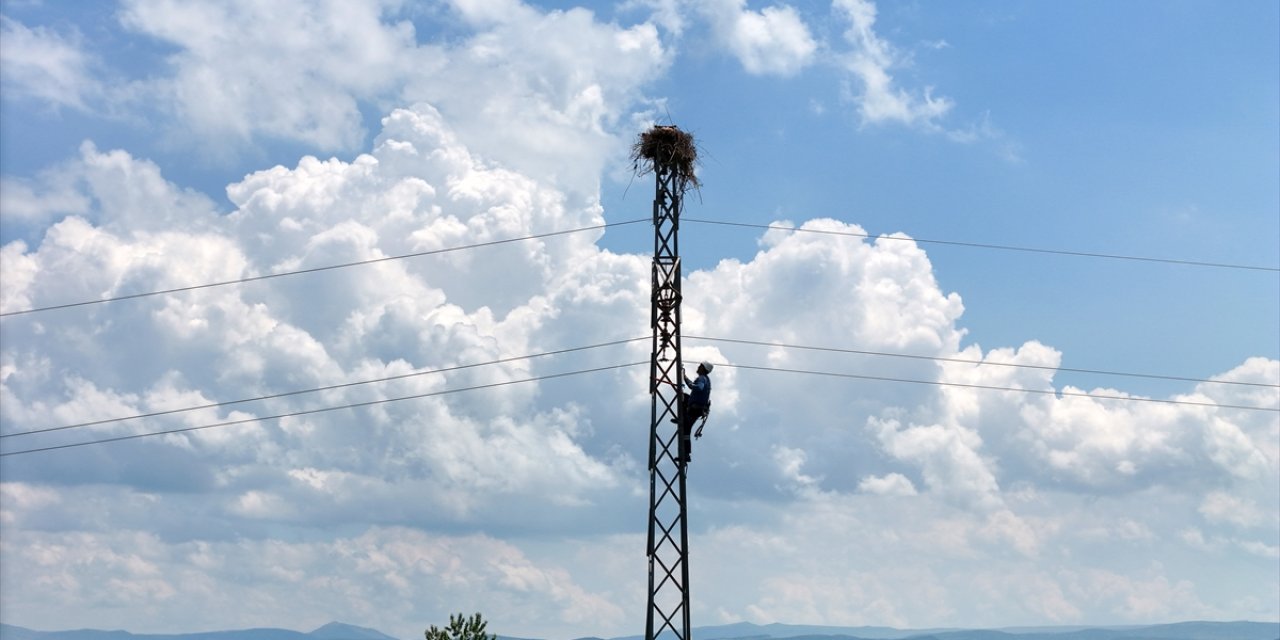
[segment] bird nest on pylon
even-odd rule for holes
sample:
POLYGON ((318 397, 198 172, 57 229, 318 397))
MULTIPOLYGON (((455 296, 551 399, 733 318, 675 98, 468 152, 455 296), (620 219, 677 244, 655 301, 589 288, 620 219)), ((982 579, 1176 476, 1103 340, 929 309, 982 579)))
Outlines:
POLYGON ((641 134, 632 149, 633 168, 638 175, 645 175, 655 171, 658 165, 666 166, 677 177, 682 189, 699 186, 695 171, 697 151, 692 135, 674 126, 655 125, 649 130, 641 134))

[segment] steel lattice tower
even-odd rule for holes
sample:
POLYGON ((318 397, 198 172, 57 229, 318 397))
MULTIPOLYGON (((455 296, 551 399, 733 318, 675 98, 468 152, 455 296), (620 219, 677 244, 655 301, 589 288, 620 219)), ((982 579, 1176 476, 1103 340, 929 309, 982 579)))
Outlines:
POLYGON ((673 127, 655 127, 641 139, 646 149, 636 154, 651 163, 656 183, 653 213, 655 239, 652 274, 651 325, 653 330, 651 360, 651 421, 649 454, 650 492, 648 540, 648 606, 645 638, 652 640, 669 631, 671 640, 690 640, 688 541, 685 464, 680 460, 681 448, 690 446, 686 439, 682 444, 679 424, 683 424, 683 392, 680 385, 684 375, 681 347, 681 267, 678 242, 678 234, 683 195, 691 180, 692 145, 690 136, 673 127), (650 144, 655 139, 673 139, 687 146, 689 155, 680 156, 678 148, 673 154, 670 143, 650 144))

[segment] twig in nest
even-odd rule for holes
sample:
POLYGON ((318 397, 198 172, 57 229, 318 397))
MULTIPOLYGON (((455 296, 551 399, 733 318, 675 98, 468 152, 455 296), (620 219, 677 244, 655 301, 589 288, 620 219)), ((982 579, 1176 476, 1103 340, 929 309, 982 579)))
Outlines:
POLYGON ((654 171, 658 165, 667 167, 676 175, 683 190, 689 186, 697 188, 699 184, 695 172, 697 157, 697 149, 692 136, 674 126, 655 125, 649 130, 641 134, 632 149, 633 168, 637 175, 645 175, 654 171))

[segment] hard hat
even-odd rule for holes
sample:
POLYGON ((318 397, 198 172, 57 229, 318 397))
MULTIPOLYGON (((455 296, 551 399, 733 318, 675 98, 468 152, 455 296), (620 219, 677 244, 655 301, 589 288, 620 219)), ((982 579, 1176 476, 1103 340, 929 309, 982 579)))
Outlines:
POLYGON ((715 366, 707 362, 700 363, 700 367, 704 369, 709 374, 715 366))

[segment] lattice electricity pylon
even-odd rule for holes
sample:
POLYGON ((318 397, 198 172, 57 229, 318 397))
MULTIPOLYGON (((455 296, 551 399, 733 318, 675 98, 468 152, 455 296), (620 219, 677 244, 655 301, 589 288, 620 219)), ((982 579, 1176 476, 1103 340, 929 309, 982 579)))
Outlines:
MULTIPOLYGON (((651 393, 652 401, 649 460, 650 496, 648 541, 649 587, 645 639, 654 640, 667 633, 672 634, 663 640, 690 640, 688 541, 685 467, 689 454, 687 434, 680 433, 684 417, 682 381, 684 374, 681 350, 681 267, 678 246, 678 233, 683 194, 691 177, 687 163, 682 167, 666 153, 655 153, 651 159, 656 185, 653 214, 655 240, 652 274, 651 324, 653 331, 651 359, 651 393)), ((656 127, 649 134, 675 135, 688 142, 688 136, 673 128, 656 127)))

